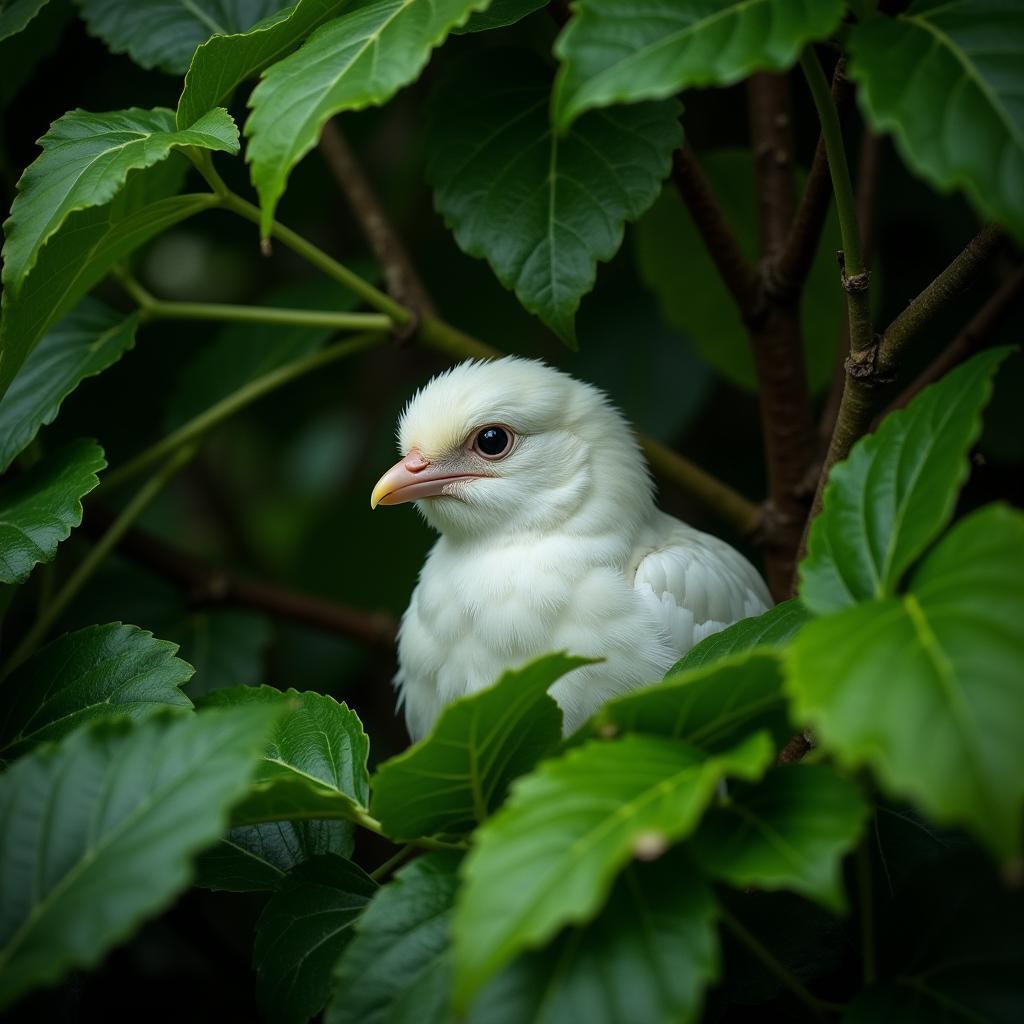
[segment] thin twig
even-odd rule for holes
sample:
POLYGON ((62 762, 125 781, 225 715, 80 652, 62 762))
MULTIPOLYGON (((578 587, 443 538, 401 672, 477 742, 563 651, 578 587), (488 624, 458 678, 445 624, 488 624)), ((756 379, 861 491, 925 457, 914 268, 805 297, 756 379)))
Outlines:
POLYGON ((675 151, 673 159, 672 180, 687 207, 721 277, 737 304, 744 319, 748 321, 754 318, 759 305, 759 289, 756 269, 743 252, 715 196, 711 186, 692 151, 687 146, 675 151))
POLYGON ((339 127, 335 121, 329 121, 325 126, 319 142, 320 151, 330 171, 346 196, 381 269, 388 292, 395 300, 415 313, 418 319, 428 316, 436 317, 436 310, 399 236, 392 230, 389 219, 339 127))
MULTIPOLYGON (((823 134, 818 141, 801 200, 793 219, 792 227, 782 250, 776 260, 768 261, 765 267, 765 286, 769 293, 783 298, 798 293, 805 282, 819 247, 821 236, 833 194, 825 140, 823 134)), ((845 74, 845 61, 840 58, 835 68, 831 88, 832 100, 841 122, 849 108, 853 90, 845 74)))
MULTIPOLYGON (((184 589, 190 604, 203 607, 223 605, 250 609, 350 638, 372 647, 390 650, 394 647, 397 629, 394 619, 387 612, 367 612, 317 596, 293 590, 277 584, 247 579, 229 570, 208 565, 163 540, 137 528, 124 531, 117 544, 117 551, 184 589)), ((92 505, 84 526, 87 533, 102 536, 111 517, 104 509, 92 505)))
POLYGON ((401 847, 398 851, 370 873, 370 877, 375 881, 381 883, 390 877, 396 868, 402 865, 416 850, 416 846, 411 843, 401 847))
POLYGON ((387 339, 387 335, 376 333, 366 333, 347 338, 301 359, 291 362, 249 382, 164 437, 107 476, 102 483, 107 491, 129 479, 183 445, 205 434, 212 428, 264 395, 303 375, 330 363, 378 345, 387 339))
POLYGON ((928 385, 939 379, 954 367, 984 346, 994 332, 1024 295, 1024 265, 1014 272, 986 302, 936 359, 919 374, 889 405, 882 416, 893 410, 905 407, 910 400, 928 385))

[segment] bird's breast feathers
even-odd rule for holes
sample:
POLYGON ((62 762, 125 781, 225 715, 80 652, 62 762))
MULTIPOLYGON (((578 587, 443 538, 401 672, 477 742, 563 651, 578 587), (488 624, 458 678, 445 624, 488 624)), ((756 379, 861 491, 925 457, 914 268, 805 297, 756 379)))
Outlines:
POLYGON ((431 552, 401 626, 400 671, 396 679, 413 739, 423 737, 446 703, 490 685, 503 671, 554 649, 604 659, 599 665, 574 670, 550 690, 564 711, 566 732, 572 732, 610 697, 658 679, 694 643, 737 619, 765 610, 771 603, 757 572, 734 549, 661 513, 632 539, 555 536, 499 545, 455 545, 442 537, 431 552))

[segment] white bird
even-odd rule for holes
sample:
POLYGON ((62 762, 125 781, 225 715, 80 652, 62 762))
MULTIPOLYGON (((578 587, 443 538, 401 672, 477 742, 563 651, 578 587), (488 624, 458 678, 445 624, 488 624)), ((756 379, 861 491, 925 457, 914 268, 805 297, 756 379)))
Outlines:
POLYGON ((605 660, 567 673, 549 691, 563 710, 565 733, 572 733, 609 698, 659 679, 692 645, 739 619, 761 613, 772 605, 766 586, 755 568, 731 546, 656 509, 649 468, 626 420, 602 391, 537 361, 509 356, 495 361, 464 362, 433 378, 406 405, 397 430, 402 459, 382 476, 371 494, 371 507, 414 501, 421 514, 441 535, 429 553, 401 625, 396 686, 412 739, 423 738, 447 703, 491 685, 503 671, 556 649, 605 660))

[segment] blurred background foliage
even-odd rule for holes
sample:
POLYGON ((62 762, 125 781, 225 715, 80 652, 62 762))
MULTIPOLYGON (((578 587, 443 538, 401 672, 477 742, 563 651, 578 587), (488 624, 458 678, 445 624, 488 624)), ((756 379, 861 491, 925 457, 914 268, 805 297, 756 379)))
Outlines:
MULTIPOLYGON (((486 35, 453 36, 417 83, 384 107, 346 116, 347 134, 441 312, 452 324, 504 350, 543 358, 606 389, 638 427, 676 448, 755 500, 765 492, 757 408, 739 323, 670 184, 650 214, 627 228, 626 242, 583 301, 578 322, 580 353, 571 353, 500 284, 485 263, 462 254, 436 212, 424 176, 423 125, 427 101, 446 67, 466 54, 494 44, 486 35)), ((216 431, 198 458, 145 514, 139 526, 207 563, 365 609, 401 614, 433 537, 411 508, 369 510, 372 483, 395 458, 394 425, 405 400, 446 362, 442 356, 396 342, 298 380, 257 403, 216 431)), ((188 692, 194 698, 224 685, 265 683, 327 692, 355 707, 373 738, 372 759, 379 762, 407 744, 390 685, 394 658, 331 633, 224 606, 117 555, 98 572, 57 626, 58 632, 96 622, 130 621, 178 644, 197 672, 188 692)), ((81 435, 97 437, 114 467, 231 387, 228 376, 254 345, 283 359, 321 343, 318 330, 159 322, 145 325, 133 350, 109 370, 78 387, 42 439, 47 449, 81 435)), ((94 973, 58 996, 42 994, 21 1007, 26 1019, 48 1019, 54 999, 78 999, 117 1018, 134 1013, 145 989, 148 1020, 175 1020, 186 1006, 191 1020, 253 1020, 249 939, 260 899, 191 890, 169 914, 149 924, 94 973)), ((71 103, 90 111, 176 105, 181 78, 141 69, 88 35, 66 0, 53 0, 24 33, 0 45, 0 183, 9 206, 19 172, 37 156, 36 141, 71 103)), ((135 262, 140 282, 163 299, 343 308, 348 299, 282 246, 262 257, 254 227, 216 210, 158 237, 135 262)), ((875 231, 877 323, 888 323, 978 230, 976 216, 960 198, 937 196, 907 172, 883 142, 875 231)), ((685 95, 686 129, 742 239, 753 250, 756 230, 750 169, 735 151, 747 143, 746 101, 740 87, 685 95)), ((1024 504, 1024 360, 1011 359, 999 374, 976 469, 962 500, 970 508, 999 496, 1024 504)), ((296 168, 278 218, 358 271, 371 265, 364 238, 322 159, 314 152, 296 168)), ((834 225, 827 230, 803 316, 817 401, 827 395, 841 338, 842 301, 831 251, 838 247, 834 225)), ((999 265, 953 305, 915 349, 923 365, 969 317, 1006 269, 999 265)), ((16 634, 86 542, 72 537, 57 563, 38 572, 4 626, 16 634)), ((558 26, 542 9, 499 36, 548 54, 558 26)), ((794 87, 799 163, 807 167, 817 138, 817 121, 806 89, 794 87)), ((665 509, 738 544, 742 542, 671 486, 660 489, 665 509)), ((232 188, 251 194, 241 160, 217 162, 232 188)), ((854 110, 846 120, 847 148, 856 155, 863 125, 854 110)), ((1019 340, 1019 308, 991 341, 1019 340)), ((132 308, 118 288, 108 285, 99 295, 114 308, 132 308)))

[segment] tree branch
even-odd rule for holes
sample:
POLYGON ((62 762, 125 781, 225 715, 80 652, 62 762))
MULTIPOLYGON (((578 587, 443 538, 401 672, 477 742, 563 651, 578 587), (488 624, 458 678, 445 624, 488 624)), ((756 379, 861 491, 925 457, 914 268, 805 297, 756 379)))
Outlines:
MULTIPOLYGON (((147 532, 133 528, 126 531, 117 542, 116 550, 185 590, 190 604, 201 606, 225 605, 250 609, 350 638, 372 647, 393 649, 398 625, 386 612, 366 612, 313 595, 299 592, 274 584, 244 578, 226 569, 210 566, 147 532)), ((85 531, 95 536, 105 536, 106 525, 113 517, 103 509, 92 506, 84 525, 85 531)))
POLYGON ((318 145, 327 165, 349 202, 383 274, 388 293, 398 302, 415 313, 418 319, 428 316, 436 317, 436 310, 399 237, 392 229, 385 212, 336 122, 332 119, 325 126, 318 145))
POLYGON ((672 180, 688 209, 724 283, 732 295, 745 321, 754 320, 760 304, 759 284, 756 270, 744 254, 713 192, 711 186, 692 151, 685 146, 675 152, 673 158, 672 180))
POLYGON ((984 346, 992 334, 1024 295, 1024 265, 1013 273, 985 303, 941 354, 912 381, 889 405, 882 416, 896 409, 902 408, 925 387, 939 379, 954 367, 984 346))
MULTIPOLYGON (((811 452, 812 423, 810 397, 808 393, 797 295, 770 296, 762 285, 762 312, 748 323, 759 386, 758 392, 768 480, 768 496, 765 508, 765 548, 768 583, 777 600, 787 597, 806 507, 804 497, 807 465, 811 452)), ((751 78, 748 93, 761 237, 761 281, 766 280, 765 268, 775 261, 789 236, 795 208, 792 127, 788 82, 784 76, 762 73, 751 78)))
MULTIPOLYGON (((819 138, 802 197, 784 246, 776 259, 767 261, 765 268, 765 286, 769 294, 783 299, 800 292, 811 268, 820 243, 822 232, 833 194, 825 140, 823 134, 819 138)), ((841 122, 849 108, 853 90, 845 74, 845 61, 841 58, 835 68, 831 88, 831 96, 841 122)))

